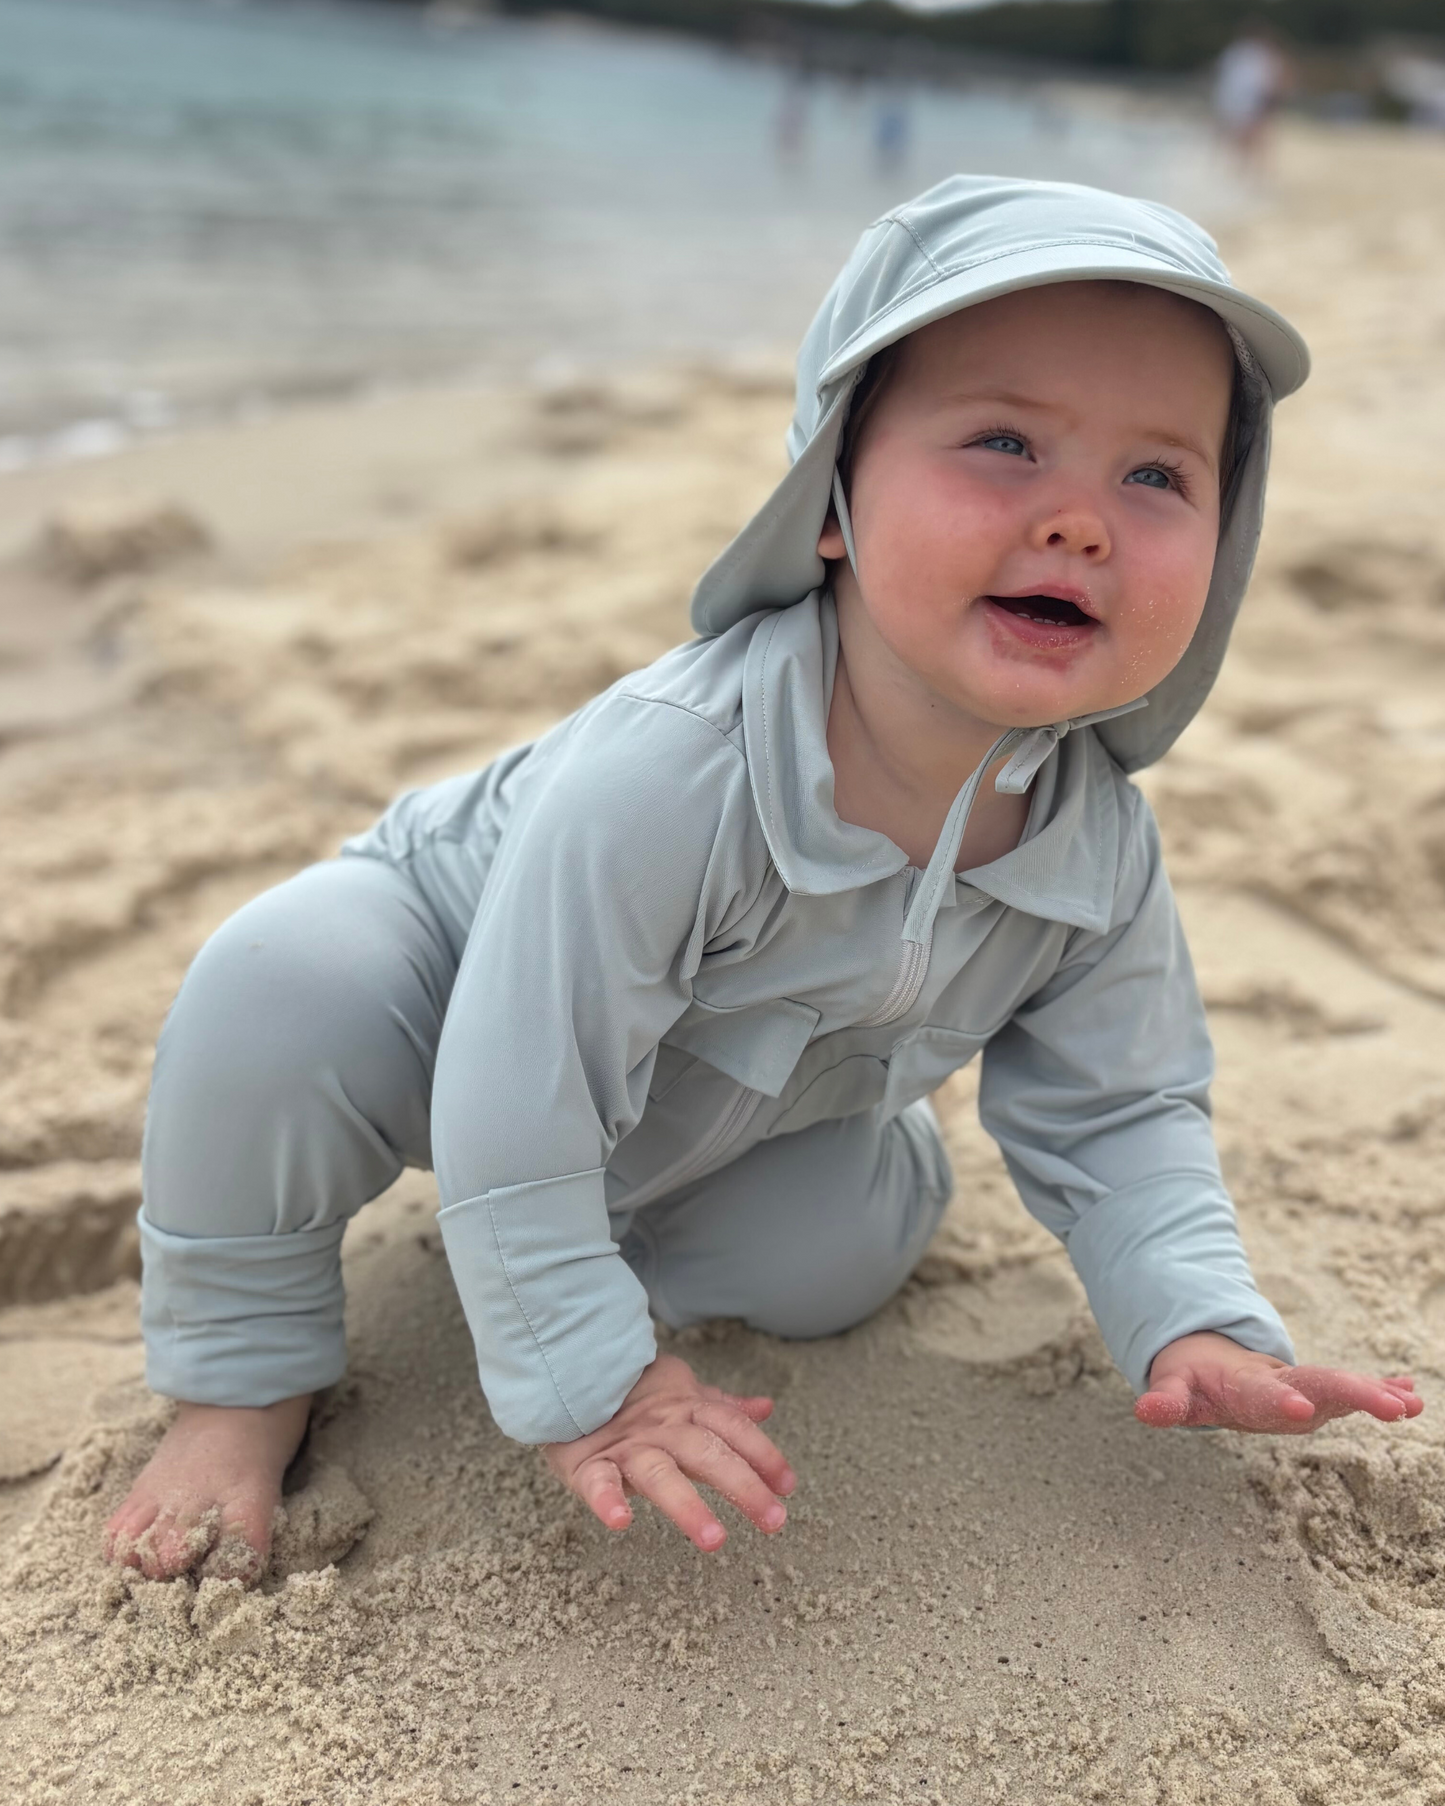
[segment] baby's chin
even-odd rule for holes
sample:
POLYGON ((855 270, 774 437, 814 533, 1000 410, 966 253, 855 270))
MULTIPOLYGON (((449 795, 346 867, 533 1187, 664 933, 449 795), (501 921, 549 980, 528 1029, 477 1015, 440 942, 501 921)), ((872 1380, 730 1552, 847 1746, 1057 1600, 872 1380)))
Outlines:
POLYGON ((1127 679, 1094 669, 1063 669, 1037 661, 1001 660, 985 656, 965 661, 949 661, 955 667, 945 675, 936 668, 929 678, 931 687, 958 710, 1002 734, 1011 729, 1052 725, 1126 705, 1145 692, 1131 687, 1127 679))

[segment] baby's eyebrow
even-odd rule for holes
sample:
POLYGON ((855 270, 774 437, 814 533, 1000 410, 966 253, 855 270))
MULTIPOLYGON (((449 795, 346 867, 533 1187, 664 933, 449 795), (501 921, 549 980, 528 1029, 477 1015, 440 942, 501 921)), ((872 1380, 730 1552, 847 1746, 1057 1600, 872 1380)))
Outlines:
POLYGON ((1045 401, 1037 395, 1029 395, 1001 389, 982 390, 954 390, 941 393, 937 399, 946 405, 977 404, 1014 408, 1060 412, 1058 404, 1045 401))
POLYGON ((1207 465, 1212 467, 1218 462, 1217 453, 1212 453, 1193 438, 1157 429, 1145 429, 1142 436, 1168 446, 1188 452, 1199 458, 1207 465))

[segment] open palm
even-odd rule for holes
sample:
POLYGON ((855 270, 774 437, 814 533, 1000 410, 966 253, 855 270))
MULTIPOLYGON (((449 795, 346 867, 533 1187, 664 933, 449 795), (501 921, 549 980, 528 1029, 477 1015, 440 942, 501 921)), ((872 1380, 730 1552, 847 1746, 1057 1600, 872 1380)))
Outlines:
POLYGON ((1293 1365, 1246 1349, 1221 1334, 1202 1332, 1178 1339, 1164 1348, 1151 1365, 1149 1388, 1136 1402, 1135 1415, 1141 1423, 1158 1429, 1209 1425, 1256 1433, 1307 1434, 1338 1417, 1361 1412, 1390 1423, 1417 1416, 1425 1407, 1409 1376, 1375 1378, 1321 1366, 1293 1365))

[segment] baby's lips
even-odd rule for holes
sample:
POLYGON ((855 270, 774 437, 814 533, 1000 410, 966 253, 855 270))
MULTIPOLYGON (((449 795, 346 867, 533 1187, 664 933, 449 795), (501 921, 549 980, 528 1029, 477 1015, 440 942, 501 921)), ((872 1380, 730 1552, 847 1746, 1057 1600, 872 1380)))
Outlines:
POLYGON ((1038 583, 1018 585, 1013 590, 990 592, 988 599, 1004 602, 1018 602, 1034 597, 1069 603, 1092 620, 1099 621, 1102 617, 1101 605, 1091 592, 1077 585, 1041 579, 1038 583))

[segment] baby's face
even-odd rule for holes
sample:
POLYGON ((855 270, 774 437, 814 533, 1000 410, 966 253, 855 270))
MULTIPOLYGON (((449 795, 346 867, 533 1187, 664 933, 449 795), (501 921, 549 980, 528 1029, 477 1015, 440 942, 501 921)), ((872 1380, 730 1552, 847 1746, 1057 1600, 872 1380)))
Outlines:
MULTIPOLYGON (((933 695, 989 725, 1037 725, 1120 705, 1144 695, 1177 663, 1197 627, 1209 586, 1219 527, 1219 469, 1232 385, 1233 352, 1215 316, 1171 294, 1134 284, 1079 282, 1026 291, 976 306, 923 329, 907 340, 856 446, 849 490, 859 578, 843 563, 834 574, 840 610, 863 608, 876 632, 852 639, 902 663, 933 695)), ((831 516, 818 545, 824 558, 843 558, 842 535, 831 516)))

